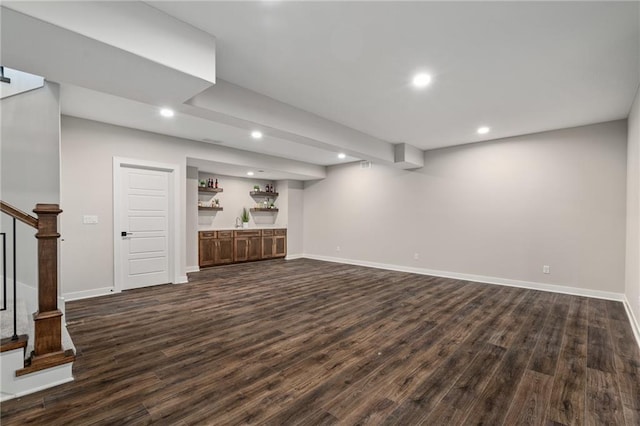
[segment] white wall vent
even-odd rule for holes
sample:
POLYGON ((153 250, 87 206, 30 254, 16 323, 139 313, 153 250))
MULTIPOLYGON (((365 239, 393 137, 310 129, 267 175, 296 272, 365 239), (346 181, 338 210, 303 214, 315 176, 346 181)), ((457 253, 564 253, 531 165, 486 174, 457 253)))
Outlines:
POLYGON ((367 161, 365 160, 360 162, 360 168, 363 169, 369 169, 373 166, 372 165, 371 161, 367 161))

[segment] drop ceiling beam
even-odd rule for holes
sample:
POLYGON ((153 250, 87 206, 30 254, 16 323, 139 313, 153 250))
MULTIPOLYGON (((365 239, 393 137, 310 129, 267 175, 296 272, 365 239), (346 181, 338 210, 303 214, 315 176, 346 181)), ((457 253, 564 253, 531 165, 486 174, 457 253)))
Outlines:
POLYGON ((153 105, 174 107, 182 104, 186 99, 210 86, 210 82, 184 73, 175 69, 161 65, 145 58, 40 20, 3 7, 1 11, 1 60, 3 65, 29 73, 39 75, 50 81, 71 84, 153 105))
POLYGON ((393 164, 395 161, 393 144, 308 112, 220 79, 216 82, 218 83, 186 102, 194 108, 189 113, 239 127, 244 127, 248 130, 258 128, 274 136, 323 149, 346 153, 351 156, 381 163, 393 164))
MULTIPOLYGON (((191 76, 199 78, 212 84, 216 82, 216 38, 161 11, 142 2, 66 2, 62 1, 45 2, 4 1, 3 6, 66 30, 133 54, 191 76)), ((118 69, 114 67, 113 72, 118 74, 118 69)), ((123 73, 122 78, 129 77, 123 73)))

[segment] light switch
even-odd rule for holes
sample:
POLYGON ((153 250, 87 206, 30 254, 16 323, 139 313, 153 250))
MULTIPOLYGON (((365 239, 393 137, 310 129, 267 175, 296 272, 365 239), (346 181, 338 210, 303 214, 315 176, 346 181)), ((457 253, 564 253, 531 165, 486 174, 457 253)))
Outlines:
POLYGON ((83 218, 83 224, 97 224, 98 222, 98 216, 96 215, 84 215, 83 218))

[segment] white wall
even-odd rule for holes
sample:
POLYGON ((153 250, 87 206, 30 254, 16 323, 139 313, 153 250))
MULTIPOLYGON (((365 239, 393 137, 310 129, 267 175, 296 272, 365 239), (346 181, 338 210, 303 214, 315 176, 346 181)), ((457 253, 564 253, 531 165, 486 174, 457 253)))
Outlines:
POLYGON ((636 95, 635 101, 628 119, 627 176, 627 225, 625 294, 635 318, 637 330, 640 330, 640 90, 636 95))
POLYGON ((186 202, 187 204, 186 211, 186 272, 190 272, 197 271, 199 268, 197 231, 198 233, 198 212, 197 208, 198 196, 197 188, 198 184, 198 169, 195 167, 187 167, 186 192, 186 202))
MULTIPOLYGON (((198 244, 197 231, 202 230, 208 230, 230 228, 234 228, 236 224, 236 218, 240 217, 243 207, 249 209, 255 205, 256 201, 262 198, 255 199, 249 195, 255 185, 260 185, 261 189, 265 188, 266 184, 273 184, 273 181, 258 179, 243 178, 200 172, 194 167, 187 167, 195 173, 195 178, 189 178, 187 182, 187 271, 193 271, 198 270, 198 244), (197 187, 200 179, 206 180, 209 178, 218 179, 219 187, 224 190, 220 193, 198 193, 197 187), (223 211, 216 211, 198 210, 197 206, 198 200, 207 203, 216 198, 219 199, 223 211)), ((250 213, 250 227, 259 227, 272 226, 287 227, 286 220, 286 209, 280 209, 282 194, 274 201, 280 212, 262 213, 250 213)))
MULTIPOLYGON (((105 293, 114 286, 113 267, 113 157, 121 157, 165 163, 179 164, 178 176, 180 182, 186 182, 186 158, 176 139, 71 117, 62 116, 61 139, 61 205, 65 212, 61 218, 60 227, 64 239, 62 265, 62 291, 70 299, 105 293), (98 223, 89 225, 82 224, 83 215, 98 215, 98 223)), ((185 226, 185 211, 183 207, 177 222, 180 233, 177 237, 180 242, 180 269, 176 275, 185 276, 186 253, 185 226)), ((175 199, 183 206, 187 205, 184 184, 176 187, 175 199)))
MULTIPOLYGON (((253 185, 259 185, 263 191, 267 184, 275 184, 270 180, 243 178, 199 172, 200 179, 218 178, 219 187, 224 189, 222 193, 204 193, 199 195, 199 199, 207 202, 214 198, 219 199, 223 211, 212 212, 208 211, 200 211, 198 215, 198 230, 208 230, 235 227, 236 218, 241 216, 243 207, 249 209, 255 207, 257 201, 263 201, 263 198, 252 198, 249 193, 253 190, 253 185)), ((282 194, 278 186, 279 197, 275 198, 275 206, 279 208, 279 212, 255 213, 250 213, 250 219, 249 224, 250 228, 276 225, 286 227, 286 222, 275 222, 285 213, 281 208, 281 200, 282 194)))
POLYGON ((304 232, 304 183, 300 181, 288 181, 288 219, 287 226, 288 230, 287 241, 287 257, 294 257, 301 256, 303 253, 304 242, 303 238, 304 232))
POLYGON ((301 181, 287 180, 281 180, 276 183, 280 195, 279 200, 281 212, 278 217, 277 225, 287 228, 287 258, 294 258, 303 256, 303 201, 304 183, 301 181))
POLYGON ((289 215, 289 180, 280 180, 275 182, 275 187, 278 193, 279 193, 277 205, 279 211, 277 216, 275 222, 278 227, 288 227, 289 215))
MULTIPOLYGON (((30 91, 0 100, 1 135, 0 142, 1 161, 0 184, 0 199, 34 216, 32 211, 37 203, 52 203, 56 204, 60 202, 60 156, 59 149, 60 127, 59 102, 59 86, 55 83, 46 82, 43 88, 30 91)), ((37 241, 34 237, 35 230, 18 222, 17 227, 18 240, 17 247, 17 280, 32 287, 37 287, 37 241)), ((7 232, 7 243, 9 247, 12 239, 12 221, 6 214, 0 214, 2 232, 7 232)), ((12 278, 12 251, 8 248, 8 275, 12 278)))
MULTIPOLYGON (((61 231, 63 235, 62 286, 64 294, 69 298, 85 297, 107 293, 113 286, 113 213, 112 162, 113 156, 167 163, 179 163, 180 182, 178 199, 182 206, 179 223, 180 259, 181 269, 178 275, 184 275, 188 267, 191 271, 197 264, 197 236, 198 222, 204 215, 197 214, 197 182, 192 168, 187 169, 187 157, 236 164, 241 161, 256 168, 266 167, 271 164, 282 164, 285 160, 199 142, 191 141, 62 115, 61 155, 62 159, 61 190, 61 205, 65 212, 61 217, 61 231), (82 215, 97 215, 100 223, 93 225, 82 225, 82 215)), ((238 193, 243 199, 242 205, 249 205, 250 198, 248 194, 255 180, 236 178, 242 189, 234 190, 231 178, 225 177, 224 181, 220 182, 225 191, 218 195, 223 205, 238 193)), ((232 208, 226 209, 220 213, 230 214, 229 218, 213 225, 224 227, 232 226, 238 213, 232 208)), ((295 162, 287 162, 292 170, 303 170, 304 164, 295 162)), ((256 180, 263 185, 266 181, 256 180)))
POLYGON ((370 169, 361 169, 359 163, 329 167, 325 180, 305 183, 304 198, 304 253, 308 255, 478 276, 490 281, 494 278, 565 286, 604 292, 624 293, 626 143, 626 120, 593 125, 426 152, 425 167, 415 171, 405 171, 376 164, 370 169), (551 274, 542 274, 542 265, 551 265, 551 274))

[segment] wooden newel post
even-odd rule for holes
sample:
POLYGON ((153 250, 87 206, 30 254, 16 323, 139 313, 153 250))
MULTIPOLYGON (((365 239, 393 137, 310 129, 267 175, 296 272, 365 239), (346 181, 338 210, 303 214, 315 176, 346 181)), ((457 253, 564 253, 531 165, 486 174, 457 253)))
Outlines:
POLYGON ((36 235, 38 242, 38 310, 34 315, 35 330, 34 353, 35 358, 54 355, 60 356, 62 352, 61 335, 61 321, 62 313, 58 308, 58 239, 60 235, 57 231, 57 217, 62 211, 57 204, 37 204, 33 211, 38 217, 38 231, 36 235))

